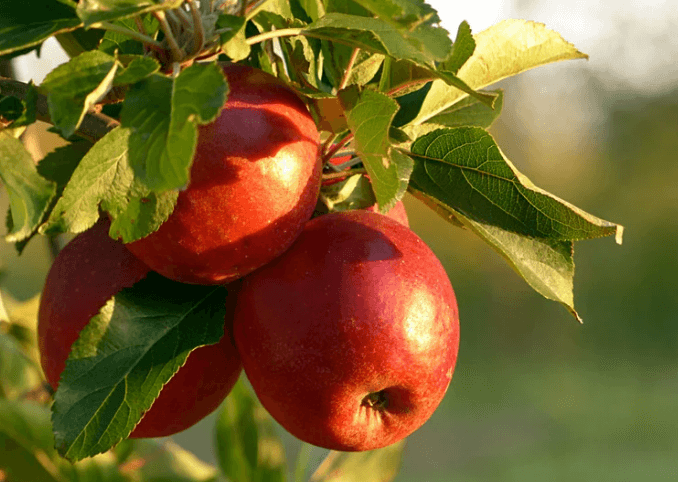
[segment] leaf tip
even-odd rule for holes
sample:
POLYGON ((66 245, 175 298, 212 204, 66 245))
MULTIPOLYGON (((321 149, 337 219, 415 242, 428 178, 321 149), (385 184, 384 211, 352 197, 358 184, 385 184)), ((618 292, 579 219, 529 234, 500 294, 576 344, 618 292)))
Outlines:
POLYGON ((617 227, 615 235, 615 241, 618 245, 622 245, 623 239, 624 226, 621 225, 617 225, 617 227))

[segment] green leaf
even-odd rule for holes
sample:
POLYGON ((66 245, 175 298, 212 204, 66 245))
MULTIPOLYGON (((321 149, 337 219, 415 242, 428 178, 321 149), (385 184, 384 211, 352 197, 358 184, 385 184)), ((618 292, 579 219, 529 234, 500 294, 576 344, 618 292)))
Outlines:
POLYGON ((485 128, 489 128, 501 113, 503 106, 503 90, 494 90, 493 93, 497 95, 495 103, 492 109, 470 96, 464 98, 439 114, 431 118, 424 123, 419 125, 410 125, 403 129, 413 138, 417 138, 439 129, 469 126, 475 126, 485 128))
POLYGON ((157 195, 150 192, 136 180, 128 159, 130 133, 128 129, 118 128, 110 132, 90 149, 77 166, 49 218, 40 228, 40 233, 49 234, 65 232, 80 233, 93 226, 99 217, 99 207, 110 213, 113 220, 110 231, 114 238, 122 237, 123 242, 127 243, 145 236, 158 229, 160 225, 171 214, 178 194, 174 191, 162 193, 157 195))
POLYGON ((312 476, 309 482, 390 482, 395 478, 400 468, 405 441, 403 440, 387 447, 375 450, 363 452, 345 452, 331 451, 312 476))
POLYGON ((361 92, 357 88, 353 87, 339 92, 339 99, 345 111, 347 122, 354 136, 355 149, 362 160, 368 172, 380 210, 385 213, 402 198, 407 188, 408 181, 412 170, 412 160, 406 155, 392 148, 389 137, 389 128, 398 109, 397 102, 384 94, 368 89, 361 92))
POLYGON ((54 452, 52 448, 53 441, 50 429, 49 416, 49 410, 45 407, 33 402, 22 402, 0 399, 0 459, 0 469, 8 482, 36 481, 45 482, 64 482, 53 459, 54 452))
POLYGON ((399 29, 381 19, 334 13, 329 13, 303 29, 302 33, 309 36, 343 44, 370 52, 383 54, 398 60, 406 60, 431 73, 432 77, 441 78, 446 83, 475 96, 480 100, 491 106, 494 99, 492 96, 475 92, 454 74, 436 69, 435 62, 439 60, 444 60, 445 56, 440 58, 428 49, 407 30, 399 29))
POLYGON ((99 51, 91 51, 82 54, 59 66, 47 75, 41 86, 48 92, 48 105, 52 122, 65 138, 72 136, 84 118, 85 114, 98 102, 102 99, 111 88, 118 65, 117 59, 99 51))
POLYGON ((194 65, 185 69, 173 80, 157 73, 132 86, 124 102, 121 117, 122 126, 131 128, 129 143, 130 164, 141 182, 155 192, 185 187, 189 179, 189 172, 197 141, 197 124, 209 123, 216 118, 225 102, 228 89, 222 69, 214 63, 194 65))
POLYGON ((57 449, 62 456, 74 461, 106 451, 128 435, 151 406, 162 388, 185 362, 190 352, 197 347, 218 342, 224 333, 225 291, 223 287, 208 287, 175 283, 151 272, 148 277, 131 288, 124 289, 110 300, 81 332, 72 349, 55 396, 52 418, 57 449))
POLYGON ((56 185, 40 176, 37 171, 33 160, 20 141, 7 134, 7 132, 0 132, 0 177, 9 196, 12 219, 12 228, 5 238, 7 242, 18 242, 29 238, 38 228, 52 200, 56 194, 56 185))
POLYGON ((86 27, 99 22, 118 20, 154 11, 178 8, 184 0, 80 0, 78 4, 77 11, 78 16, 83 20, 86 27))
POLYGON ((442 67, 445 70, 452 72, 456 74, 468 59, 472 56, 476 46, 475 40, 473 38, 469 24, 464 20, 459 27, 452 51, 449 57, 443 62, 442 67))
POLYGON ((221 407, 216 425, 216 438, 217 458, 223 474, 234 482, 284 482, 286 474, 286 467, 284 447, 276 435, 273 420, 245 385, 241 377, 221 407))
POLYGON ((104 30, 92 28, 87 30, 81 27, 72 31, 58 34, 55 37, 61 46, 70 58, 77 56, 84 52, 96 49, 105 34, 104 30))
MULTIPOLYGON (((144 47, 142 43, 122 33, 107 30, 104 35, 100 43, 98 49, 113 56, 117 52, 119 56, 134 55, 144 55, 144 47)), ((154 40, 159 29, 159 22, 151 15, 143 15, 141 19, 145 32, 154 40)), ((135 31, 137 31, 137 27, 136 20, 132 18, 127 18, 114 21, 113 24, 122 27, 135 31)))
POLYGON ((3 97, 0 93, 0 117, 5 119, 11 121, 9 128, 14 129, 32 124, 36 121, 38 94, 36 87, 31 79, 27 85, 25 98, 21 100, 13 96, 9 96, 3 97))
POLYGON ((19 4, 14 0, 0 0, 0 7, 0 54, 5 55, 20 51, 40 44, 49 37, 60 32, 66 32, 77 28, 82 25, 73 8, 53 0, 24 0, 19 4))
MULTIPOLYGON (((554 62, 571 59, 588 58, 588 56, 575 49, 573 45, 567 42, 557 33, 548 29, 542 24, 521 20, 505 20, 474 36, 476 46, 473 56, 458 70, 458 77, 473 89, 479 89, 532 68, 554 62)), ((419 115, 410 124, 417 125, 442 112, 465 97, 467 93, 451 88, 443 81, 436 80, 422 106, 419 115)))
POLYGON ((127 67, 117 72, 113 84, 116 86, 134 84, 150 76, 155 73, 160 69, 160 65, 158 61, 149 57, 134 56, 130 56, 131 60, 128 64, 127 67))
POLYGON ((442 60, 448 56, 452 45, 447 31, 438 26, 441 20, 435 9, 423 1, 401 0, 356 0, 356 2, 370 11, 382 20, 400 28, 406 32, 410 41, 420 44, 419 48, 427 51, 437 60, 442 60))
POLYGON ((411 146, 411 155, 415 162, 410 182, 414 188, 425 193, 473 220, 526 236, 556 240, 576 240, 621 234, 621 226, 597 218, 536 187, 505 158, 491 136, 484 129, 475 127, 438 130, 417 139, 411 146))
POLYGON ((352 210, 366 208, 373 205, 377 202, 370 182, 364 175, 356 174, 343 181, 327 186, 322 187, 320 195, 320 200, 327 208, 328 212, 352 210))
POLYGON ((251 50, 250 46, 246 42, 245 31, 246 19, 240 16, 221 14, 217 20, 216 26, 220 31, 220 40, 223 53, 229 57, 234 62, 244 59, 248 56, 251 50))
POLYGON ((574 307, 573 284, 574 272, 573 241, 534 238, 522 236, 485 223, 473 221, 460 213, 410 186, 410 192, 444 218, 471 230, 503 257, 508 263, 533 289, 546 298, 560 303, 580 322, 582 321, 574 307))

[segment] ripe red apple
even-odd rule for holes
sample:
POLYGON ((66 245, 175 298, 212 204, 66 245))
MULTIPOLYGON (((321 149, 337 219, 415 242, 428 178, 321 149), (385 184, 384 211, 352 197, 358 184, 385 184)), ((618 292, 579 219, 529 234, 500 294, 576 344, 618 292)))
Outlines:
POLYGON ((131 252, 152 269, 167 277, 181 282, 201 284, 222 284, 241 277, 277 257, 290 246, 312 214, 318 197, 322 171, 319 153, 319 135, 314 122, 305 105, 296 94, 276 78, 260 70, 241 65, 228 65, 223 68, 229 82, 230 90, 223 111, 213 123, 199 127, 198 143, 187 188, 180 193, 173 213, 157 232, 127 245, 131 252))
MULTIPOLYGON (((121 244, 108 236, 109 221, 103 220, 90 229, 79 235, 66 245, 56 258, 48 274, 40 302, 38 318, 38 342, 41 355, 41 363, 48 382, 56 389, 72 345, 91 317, 95 315, 108 299, 125 287, 129 287, 146 276, 149 270, 121 244)), ((158 398, 131 434, 131 438, 157 437, 170 435, 188 428, 216 409, 233 387, 241 371, 241 362, 232 341, 228 319, 225 328, 226 334, 219 343, 198 348, 190 354, 185 364, 163 388, 158 398)))
POLYGON ((307 223, 301 235, 288 251, 269 264, 245 278, 238 298, 234 324, 234 336, 247 375, 260 401, 276 420, 291 433, 302 440, 321 447, 347 451, 371 450, 391 444, 410 434, 427 420, 442 400, 451 379, 457 356, 459 337, 458 312, 454 292, 444 269, 433 253, 415 233, 389 217, 361 210, 322 215, 307 223))
MULTIPOLYGON (((385 215, 397 221, 405 226, 409 228, 409 221, 405 207, 403 201, 398 201, 385 215)), ((365 209, 371 212, 378 212, 378 206, 375 204, 365 209)))

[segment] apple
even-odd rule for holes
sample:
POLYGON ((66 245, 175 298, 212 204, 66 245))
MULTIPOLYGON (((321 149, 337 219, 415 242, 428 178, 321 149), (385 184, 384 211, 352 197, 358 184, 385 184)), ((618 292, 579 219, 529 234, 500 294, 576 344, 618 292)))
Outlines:
POLYGON ((246 277, 239 293, 234 320, 234 338, 242 359, 245 372, 261 403, 282 426, 299 439, 318 446, 341 451, 371 450, 394 443, 412 433, 430 417, 442 399, 450 382, 456 361, 459 341, 458 311, 455 295, 444 268, 433 253, 415 233, 387 216, 362 210, 321 215, 308 223, 293 246, 277 259, 246 277))
MULTIPOLYGON (((147 275, 149 269, 127 250, 123 244, 110 238, 108 234, 110 222, 103 218, 93 227, 77 236, 60 251, 49 271, 39 305, 38 322, 38 342, 43 370, 50 385, 56 389, 72 345, 80 332, 105 303, 109 299, 123 288, 130 287, 147 275)), ((219 343, 198 348, 191 352, 185 364, 163 388, 155 402, 129 437, 138 438, 167 436, 188 428, 216 409, 233 387, 242 369, 240 359, 232 340, 229 317, 225 327, 226 334, 219 343)))
MULTIPOLYGON (((385 215, 397 221, 405 226, 409 228, 409 221, 407 213, 403 201, 398 201, 385 215)), ((365 209, 368 211, 373 212, 378 212, 378 208, 377 203, 365 209)))
POLYGON ((301 99, 283 83, 271 75, 249 66, 231 64, 222 66, 231 90, 221 113, 213 123, 199 127, 197 146, 187 188, 180 192, 174 211, 155 233, 126 245, 128 249, 153 270, 175 281, 199 284, 223 284, 239 278, 274 259, 291 245, 313 213, 319 193, 322 171, 319 149, 319 135, 314 121, 301 99))

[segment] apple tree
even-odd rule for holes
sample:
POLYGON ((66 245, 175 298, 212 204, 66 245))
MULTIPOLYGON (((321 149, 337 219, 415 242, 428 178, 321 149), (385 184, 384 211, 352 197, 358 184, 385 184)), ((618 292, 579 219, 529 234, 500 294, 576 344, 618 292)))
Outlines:
MULTIPOLYGON (((401 250, 422 249, 415 235, 402 246, 392 239, 410 236, 401 201, 407 192, 454 225, 474 233, 495 250, 538 294, 557 302, 579 321, 573 298, 574 241, 612 235, 621 244, 623 227, 600 219, 537 187, 508 160, 487 130, 500 114, 505 93, 492 84, 537 66, 588 57, 541 23, 508 19, 477 34, 463 21, 453 35, 442 28, 436 11, 422 0, 23 0, 1 0, 0 53, 6 60, 41 48, 46 39, 55 37, 71 59, 50 72, 40 85, 0 77, 0 177, 10 202, 5 240, 20 253, 35 236, 79 235, 54 260, 41 303, 35 300, 2 313, 0 345, 0 480, 287 480, 285 453, 271 418, 240 374, 240 362, 224 372, 223 344, 232 343, 229 322, 243 282, 243 311, 255 318, 275 291, 281 302, 265 311, 285 321, 284 298, 319 300, 323 286, 302 277, 289 283, 285 274, 309 258, 322 274, 323 256, 303 257, 299 245, 331 246, 338 237, 365 262, 374 254, 362 231, 338 230, 348 217, 366 226, 401 250), (218 467, 203 464, 179 446, 153 439, 186 428, 220 405, 214 436, 218 467), (36 162, 21 142, 26 127, 41 120, 68 142, 36 162), (208 395, 189 388, 197 373, 218 380, 229 378, 216 400, 191 419, 195 406, 208 395), (203 261, 211 270, 176 275, 176 267, 213 254, 238 235, 245 240, 234 249, 203 261), (212 186, 227 185, 209 200, 191 195, 199 183, 212 186), (235 166, 223 181, 214 160, 223 158, 235 166), (60 334, 75 317, 83 323, 71 336, 60 334), (327 224, 336 236, 302 234, 327 224), (158 430, 139 431, 155 410, 158 430), (182 379, 182 373, 204 352, 202 364, 182 379), (48 353, 61 352, 60 362, 45 361, 48 353), (400 224, 380 217, 400 212, 400 224), (280 273, 278 289, 265 283, 280 273), (172 417, 190 420, 171 429, 172 417), (204 139, 220 125, 211 142, 204 139)), ((332 451, 310 480, 342 480, 338 474, 373 474, 373 480, 391 480, 396 474, 403 442, 388 439, 388 447, 366 452, 332 451)), ((390 287, 372 272, 355 296, 344 296, 337 310, 381 296, 390 287)), ((454 294, 444 310, 459 343, 454 294)), ((271 353, 254 342, 252 352, 272 357, 287 348, 281 341, 271 353)), ((457 356, 445 353, 446 389, 457 356)), ((433 310, 433 301, 415 306, 417 320, 433 310)), ((321 276, 340 279, 345 274, 336 263, 321 276)), ((370 307, 371 321, 379 331, 387 322, 370 307)), ((383 392, 366 400, 370 406, 389 404, 383 392)), ((293 379, 281 379, 277 391, 296 390, 293 379)), ((304 451, 293 477, 305 481, 304 451)), ((325 367, 327 380, 338 380, 336 370, 325 367)), ((328 305, 308 302, 316 315, 328 305)), ((404 278, 415 268, 408 265, 397 277, 404 278)), ((322 435, 311 438, 322 447, 322 435)))

